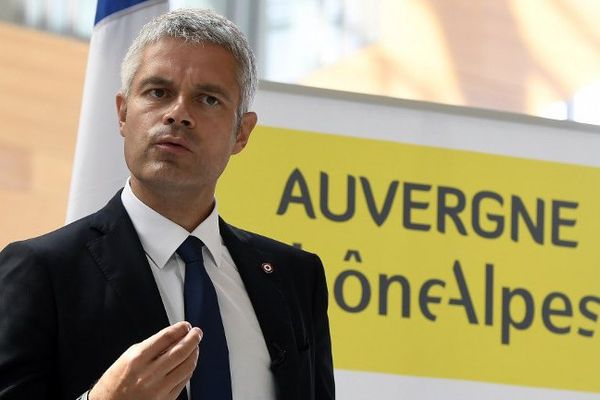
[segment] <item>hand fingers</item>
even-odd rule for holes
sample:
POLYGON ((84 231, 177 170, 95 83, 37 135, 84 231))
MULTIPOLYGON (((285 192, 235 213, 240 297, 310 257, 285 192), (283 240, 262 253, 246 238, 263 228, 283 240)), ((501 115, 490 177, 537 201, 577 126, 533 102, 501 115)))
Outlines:
POLYGON ((163 329, 147 339, 139 343, 139 349, 141 357, 146 360, 152 360, 158 357, 187 335, 191 328, 191 325, 185 321, 181 321, 163 329))
POLYGON ((187 384, 187 381, 183 382, 175 388, 170 392, 168 394, 168 399, 170 400, 174 400, 178 399, 179 396, 183 390, 187 390, 185 389, 185 385, 187 384))
POLYGON ((202 331, 198 328, 193 328, 183 339, 169 349, 157 359, 157 367, 166 374, 168 374, 189 358, 192 354, 198 350, 198 345, 202 338, 202 331))
POLYGON ((180 364, 173 369, 165 378, 166 382, 168 386, 174 386, 170 394, 175 394, 175 398, 190 380, 197 364, 198 357, 199 351, 197 346, 194 351, 180 364))

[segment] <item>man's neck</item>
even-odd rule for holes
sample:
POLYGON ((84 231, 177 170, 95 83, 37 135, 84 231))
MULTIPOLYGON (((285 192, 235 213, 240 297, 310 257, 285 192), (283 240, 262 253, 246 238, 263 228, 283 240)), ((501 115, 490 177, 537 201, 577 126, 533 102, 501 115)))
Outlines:
POLYGON ((139 200, 160 214, 184 228, 190 233, 203 221, 209 216, 214 207, 214 188, 207 190, 191 193, 187 191, 159 190, 154 190, 132 178, 130 184, 132 191, 139 200))

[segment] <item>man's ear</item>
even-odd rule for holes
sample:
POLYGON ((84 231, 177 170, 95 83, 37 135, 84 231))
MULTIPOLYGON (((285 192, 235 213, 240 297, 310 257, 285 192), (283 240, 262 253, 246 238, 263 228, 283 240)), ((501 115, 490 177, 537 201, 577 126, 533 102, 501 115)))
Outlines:
POLYGON ((242 151, 248 142, 251 133, 257 123, 257 114, 253 112, 246 112, 242 117, 238 130, 237 135, 232 154, 237 154, 242 151))
POLYGON ((125 136, 123 131, 126 120, 127 110, 127 104, 126 99, 123 93, 119 92, 116 96, 116 103, 119 123, 119 127, 121 135, 121 136, 125 136))

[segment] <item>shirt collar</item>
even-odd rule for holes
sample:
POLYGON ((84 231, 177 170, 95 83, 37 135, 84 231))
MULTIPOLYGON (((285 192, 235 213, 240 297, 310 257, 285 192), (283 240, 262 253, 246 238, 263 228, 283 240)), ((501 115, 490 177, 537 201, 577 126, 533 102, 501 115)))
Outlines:
POLYGON ((132 191, 128 180, 121 194, 121 200, 135 228, 145 252, 158 268, 162 269, 187 237, 191 235, 200 239, 205 245, 216 266, 220 266, 221 254, 221 239, 219 227, 217 204, 215 200, 213 209, 208 217, 190 233, 184 228, 155 211, 140 200, 132 191))

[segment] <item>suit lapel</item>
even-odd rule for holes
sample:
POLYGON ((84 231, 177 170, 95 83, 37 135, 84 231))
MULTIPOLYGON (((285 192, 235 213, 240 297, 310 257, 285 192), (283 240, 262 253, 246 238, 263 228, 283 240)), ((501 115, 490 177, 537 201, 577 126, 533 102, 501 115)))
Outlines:
POLYGON ((263 263, 273 263, 268 254, 262 254, 249 243, 249 235, 231 226, 220 220, 220 232, 225 244, 231 255, 241 276, 254 309, 271 357, 271 368, 275 378, 278 389, 278 399, 291 399, 296 397, 297 393, 295 389, 297 373, 297 365, 290 358, 295 352, 293 339, 294 335, 291 318, 284 293, 282 273, 277 271, 279 266, 273 264, 274 270, 270 273, 266 273, 263 268, 263 263))
POLYGON ((144 251, 134 227, 122 204, 119 192, 107 205, 95 215, 92 227, 104 234, 88 243, 88 248, 105 276, 108 283, 122 300, 123 307, 139 341, 152 335, 169 324, 162 300, 151 271, 144 251))
MULTIPOLYGON (((100 232, 99 237, 88 242, 88 248, 98 266, 103 272, 108 283, 122 300, 122 304, 132 328, 135 332, 135 341, 141 341, 170 324, 144 251, 134 227, 122 204, 119 192, 104 208, 94 215, 92 228, 100 232)), ((263 268, 264 263, 273 263, 269 254, 260 253, 249 241, 250 235, 231 226, 220 220, 220 233, 234 261, 243 281, 254 309, 271 358, 271 367, 278 390, 278 399, 296 399, 298 395, 297 385, 298 369, 292 322, 284 291, 283 275, 275 263, 273 273, 266 273, 263 268)))

